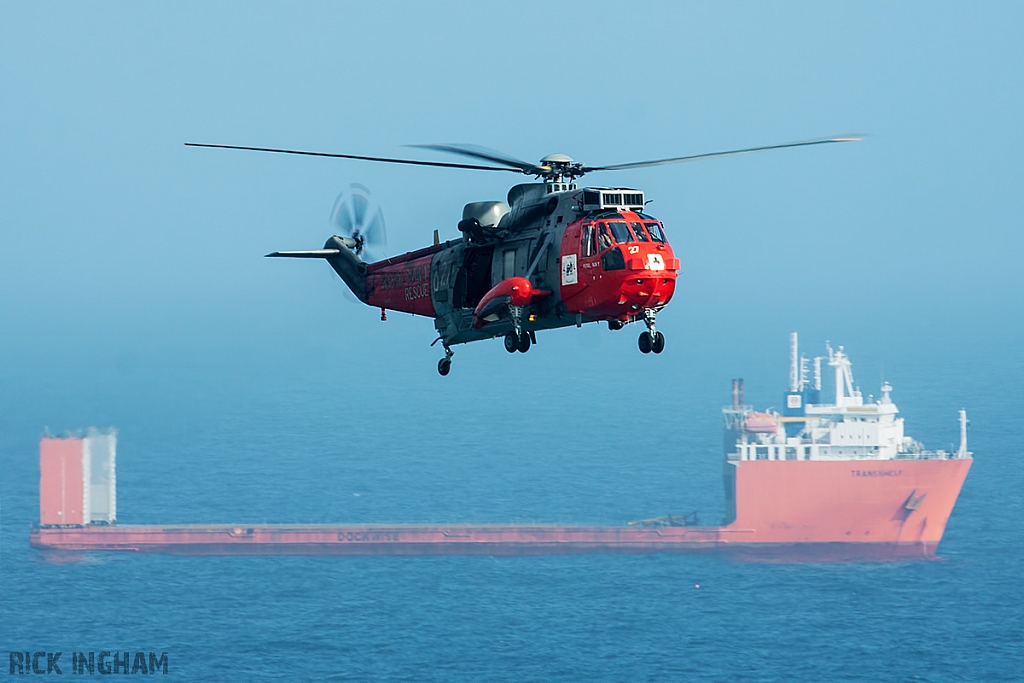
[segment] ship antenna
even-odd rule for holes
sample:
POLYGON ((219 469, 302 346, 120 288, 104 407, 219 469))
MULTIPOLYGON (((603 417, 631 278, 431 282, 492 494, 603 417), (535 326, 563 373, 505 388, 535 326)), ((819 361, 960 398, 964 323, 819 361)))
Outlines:
POLYGON ((790 391, 793 392, 799 391, 800 374, 799 369, 798 338, 797 332, 792 332, 790 336, 790 359, 791 363, 790 372, 790 391))

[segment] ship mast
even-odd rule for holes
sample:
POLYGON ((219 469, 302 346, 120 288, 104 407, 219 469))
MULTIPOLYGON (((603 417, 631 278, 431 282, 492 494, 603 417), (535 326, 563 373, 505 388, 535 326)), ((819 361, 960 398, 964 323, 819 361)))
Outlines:
POLYGON ((959 412, 960 434, 960 445, 957 454, 957 458, 964 458, 968 457, 967 444, 967 426, 968 422, 965 409, 961 409, 959 412))
POLYGON ((796 392, 801 390, 800 383, 800 362, 798 354, 798 333, 793 331, 790 335, 790 381, 789 392, 796 392))
POLYGON ((844 346, 839 346, 838 350, 833 351, 830 345, 826 343, 829 356, 829 365, 835 369, 835 407, 854 406, 863 405, 861 394, 855 387, 852 375, 851 363, 848 357, 844 352, 844 346))

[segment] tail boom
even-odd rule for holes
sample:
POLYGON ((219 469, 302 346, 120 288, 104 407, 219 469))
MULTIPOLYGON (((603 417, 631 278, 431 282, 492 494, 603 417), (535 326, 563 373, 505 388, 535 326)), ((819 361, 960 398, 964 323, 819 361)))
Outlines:
POLYGON ((266 255, 267 257, 286 258, 318 258, 326 260, 361 302, 368 303, 366 280, 367 266, 348 246, 339 236, 332 236, 325 244, 323 249, 274 252, 266 255))
POLYGON ((443 246, 437 245, 373 263, 367 264, 358 257, 348 245, 345 238, 335 235, 328 239, 323 249, 276 252, 266 255, 270 257, 293 258, 320 258, 326 260, 361 302, 376 307, 436 318, 431 292, 432 258, 443 246))
POLYGON ((437 248, 428 248, 368 265, 366 280, 367 302, 372 306, 436 318, 431 292, 431 279, 433 255, 437 248))

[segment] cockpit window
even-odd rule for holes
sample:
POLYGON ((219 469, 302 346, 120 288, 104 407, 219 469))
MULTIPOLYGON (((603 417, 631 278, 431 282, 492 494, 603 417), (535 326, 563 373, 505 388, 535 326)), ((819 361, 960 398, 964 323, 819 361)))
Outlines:
POLYGON ((615 238, 616 242, 621 243, 631 242, 633 239, 626 223, 624 222, 612 221, 614 222, 608 222, 608 225, 615 238))
POLYGON ((645 229, 641 223, 633 222, 631 225, 632 230, 636 237, 638 242, 648 242, 649 238, 645 229))
POLYGON ((665 238, 662 230, 659 224, 649 222, 644 224, 648 230, 654 242, 665 242, 665 238))
POLYGON ((606 251, 601 257, 602 269, 606 271, 621 270, 625 270, 625 261, 622 252, 619 248, 613 248, 606 251))
POLYGON ((602 251, 613 245, 613 240, 606 223, 601 223, 600 225, 597 242, 598 242, 598 251, 602 251))
POLYGON ((582 253, 584 257, 589 257, 595 255, 594 240, 594 225, 587 225, 583 227, 582 240, 582 253))

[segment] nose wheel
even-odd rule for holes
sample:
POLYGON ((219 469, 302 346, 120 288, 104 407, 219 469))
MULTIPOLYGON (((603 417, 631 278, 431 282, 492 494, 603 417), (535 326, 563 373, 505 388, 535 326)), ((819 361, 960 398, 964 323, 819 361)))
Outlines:
POLYGON ((659 354, 664 350, 665 344, 665 339, 664 334, 656 330, 656 311, 652 309, 645 309, 644 314, 644 320, 649 330, 642 332, 638 340, 638 346, 640 351, 645 354, 652 352, 659 354))
POLYGON ((652 335, 650 332, 646 331, 640 334, 638 342, 638 346, 641 352, 646 354, 653 352, 657 354, 661 353, 664 349, 665 343, 665 338, 662 332, 656 332, 652 335))

